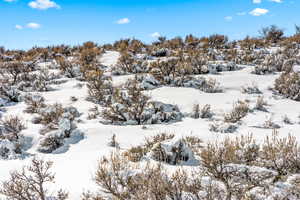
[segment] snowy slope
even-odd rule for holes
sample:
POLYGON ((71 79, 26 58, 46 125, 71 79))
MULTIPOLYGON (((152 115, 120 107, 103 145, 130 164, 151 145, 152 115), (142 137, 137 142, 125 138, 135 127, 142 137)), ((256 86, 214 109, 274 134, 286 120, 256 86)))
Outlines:
MULTIPOLYGON (((284 99, 276 98, 268 88, 274 84, 274 80, 278 77, 279 74, 259 76, 251 73, 252 67, 248 66, 244 66, 241 70, 230 72, 223 72, 217 75, 205 75, 217 79, 221 84, 225 93, 205 93, 195 89, 187 88, 163 87, 146 92, 155 100, 178 105, 180 110, 185 113, 191 113, 194 103, 198 103, 202 106, 206 104, 210 104, 213 111, 221 118, 225 112, 229 111, 232 107, 234 102, 246 99, 250 101, 250 106, 254 106, 257 98, 260 95, 254 94, 245 94, 241 93, 241 86, 250 85, 254 82, 263 93, 264 98, 269 104, 267 107, 269 112, 256 111, 247 115, 235 133, 231 134, 226 134, 216 133, 209 131, 209 125, 211 121, 204 119, 193 119, 186 116, 181 122, 165 125, 148 125, 146 129, 142 129, 142 126, 120 126, 104 125, 99 123, 99 119, 91 120, 87 120, 87 111, 95 105, 85 100, 87 96, 87 89, 85 86, 81 88, 75 87, 79 82, 74 79, 68 79, 66 83, 54 86, 55 90, 53 91, 41 93, 45 98, 47 103, 61 103, 65 106, 74 106, 83 114, 79 117, 83 122, 78 124, 78 128, 84 132, 85 138, 76 144, 72 144, 67 152, 59 154, 41 154, 36 151, 38 138, 40 137, 38 132, 42 125, 35 125, 30 122, 32 116, 23 112, 25 104, 21 103, 8 107, 4 116, 17 115, 24 119, 27 128, 22 133, 27 136, 33 138, 30 147, 27 152, 45 159, 54 161, 54 170, 56 174, 56 187, 65 189, 69 191, 71 199, 78 199, 83 191, 87 190, 91 190, 95 187, 92 178, 100 157, 108 153, 114 149, 106 145, 114 133, 120 143, 122 150, 141 143, 145 137, 163 132, 169 132, 178 135, 196 135, 205 141, 212 140, 228 136, 233 136, 244 134, 253 133, 254 137, 260 140, 273 131, 269 129, 256 128, 266 120, 272 116, 273 121, 281 126, 279 132, 281 136, 285 136, 291 133, 295 135, 300 143, 299 127, 300 102, 284 99), (292 125, 283 124, 282 118, 285 114, 295 123, 292 125), (71 95, 77 97, 79 101, 73 102, 70 100, 71 95)), ((29 163, 31 156, 21 160, 0 160, 0 181, 7 179, 11 170, 19 169, 22 166, 29 163)), ((119 56, 119 52, 108 52, 101 57, 102 64, 109 67, 115 65, 119 56)), ((114 84, 118 85, 125 82, 132 75, 121 76, 113 77, 114 84)))

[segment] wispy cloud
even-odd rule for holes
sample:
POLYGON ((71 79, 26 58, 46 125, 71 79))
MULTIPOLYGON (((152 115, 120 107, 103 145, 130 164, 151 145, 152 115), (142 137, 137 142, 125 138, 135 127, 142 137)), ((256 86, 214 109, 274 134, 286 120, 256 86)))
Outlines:
POLYGON ((31 22, 30 24, 29 22, 26 26, 27 28, 34 29, 38 29, 42 26, 41 25, 37 23, 31 22))
POLYGON ((278 3, 282 3, 284 1, 282 0, 268 0, 270 1, 278 3))
POLYGON ((242 16, 246 15, 248 13, 244 12, 238 12, 237 15, 242 16))
POLYGON ((231 16, 226 16, 225 19, 227 21, 232 21, 233 19, 233 17, 231 16))
POLYGON ((162 35, 158 32, 153 32, 155 33, 150 34, 151 37, 156 38, 160 37, 162 35))
POLYGON ((126 24, 130 23, 130 20, 127 18, 124 18, 120 19, 115 23, 120 24, 126 24))
POLYGON ((253 3, 255 4, 259 4, 263 1, 261 0, 253 0, 253 3))
POLYGON ((255 16, 261 16, 266 14, 270 11, 267 9, 260 8, 256 8, 250 12, 249 13, 250 15, 255 16))
POLYGON ((23 28, 23 26, 19 25, 15 25, 15 28, 19 30, 22 30, 23 28))
MULTIPOLYGON (((262 3, 262 0, 253 0, 251 1, 255 4, 259 4, 262 3)), ((281 3, 284 1, 282 0, 269 0, 269 1, 277 3, 281 3)))
POLYGON ((54 8, 58 9, 61 7, 58 4, 53 1, 49 0, 36 0, 29 2, 28 6, 34 9, 45 10, 46 10, 50 8, 54 8))

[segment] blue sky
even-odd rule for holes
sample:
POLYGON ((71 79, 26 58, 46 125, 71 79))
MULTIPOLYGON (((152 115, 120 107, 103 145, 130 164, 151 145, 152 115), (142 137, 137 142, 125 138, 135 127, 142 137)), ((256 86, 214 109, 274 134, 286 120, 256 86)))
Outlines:
POLYGON ((215 33, 227 34, 232 39, 238 39, 248 35, 254 36, 258 35, 258 30, 264 26, 275 24, 285 29, 287 34, 293 34, 295 24, 300 24, 300 0, 104 0, 0 0, 0 28, 1 34, 0 45, 10 49, 14 49, 18 48, 27 49, 35 45, 44 46, 58 44, 67 44, 74 45, 79 44, 85 41, 94 41, 101 44, 112 42, 121 38, 135 38, 140 39, 145 42, 150 42, 156 39, 158 35, 166 36, 169 38, 177 36, 184 36, 191 33, 198 37, 205 36, 215 33))

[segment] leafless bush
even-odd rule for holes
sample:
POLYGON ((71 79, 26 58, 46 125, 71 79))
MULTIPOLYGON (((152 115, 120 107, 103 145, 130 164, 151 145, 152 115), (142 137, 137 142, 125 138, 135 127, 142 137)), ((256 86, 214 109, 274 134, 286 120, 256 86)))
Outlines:
POLYGON ((85 78, 87 72, 91 71, 89 70, 93 70, 97 69, 98 64, 97 61, 97 57, 100 53, 99 49, 93 45, 89 45, 91 46, 87 46, 82 49, 79 60, 80 68, 81 73, 83 74, 83 78, 85 78))
POLYGON ((264 99, 264 98, 265 97, 261 96, 257 98, 256 103, 254 108, 258 110, 266 112, 267 110, 267 108, 265 106, 269 105, 268 104, 264 99))
POLYGON ((3 62, 5 63, 1 63, 0 70, 0 74, 4 79, 7 75, 10 81, 11 79, 11 83, 12 85, 16 84, 22 74, 27 72, 28 69, 24 63, 20 62, 3 62))
POLYGON ((34 158, 29 166, 23 167, 23 169, 19 171, 15 171, 11 172, 9 180, 3 182, 0 189, 0 193, 7 197, 8 199, 21 200, 43 200, 50 199, 64 200, 68 198, 68 193, 61 190, 58 191, 57 195, 53 196, 50 196, 50 192, 47 190, 46 185, 54 182, 55 177, 51 170, 53 163, 49 161, 45 161, 35 158, 34 158))
POLYGON ((258 38, 252 38, 248 36, 244 39, 245 40, 240 41, 240 44, 242 48, 248 50, 252 50, 258 48, 264 47, 265 45, 264 41, 258 38))
POLYGON ((22 148, 23 146, 24 140, 23 142, 23 137, 20 133, 25 127, 20 118, 11 116, 11 117, 4 118, 4 119, 0 121, 0 159, 15 159, 19 157, 20 157, 23 152, 22 148))
POLYGON ((211 118, 213 114, 211 110, 211 106, 208 104, 204 105, 201 109, 199 105, 200 104, 196 104, 193 106, 193 110, 192 117, 196 119, 200 118, 204 119, 205 118, 211 118))
POLYGON ((162 133, 145 139, 145 144, 134 147, 131 148, 123 153, 124 156, 128 159, 133 162, 137 162, 140 161, 143 156, 146 155, 147 151, 148 153, 154 145, 170 139, 174 138, 174 135, 172 134, 162 133))
POLYGON ((275 90, 276 90, 281 94, 288 98, 298 101, 300 101, 300 75, 297 73, 282 73, 279 78, 275 80, 275 90))
POLYGON ((152 199, 156 200, 163 199, 183 199, 188 196, 189 196, 191 200, 195 200, 200 198, 198 192, 203 188, 200 180, 200 176, 194 174, 194 176, 190 176, 182 170, 178 170, 169 177, 161 165, 153 166, 149 164, 141 170, 133 166, 123 157, 117 154, 113 154, 108 158, 103 158, 99 163, 95 177, 95 181, 100 190, 106 196, 96 195, 91 195, 94 199, 113 198, 125 200, 130 199, 136 200, 141 199, 152 199), (131 171, 135 171, 135 173, 128 173, 131 171))
POLYGON ((88 72, 87 71, 86 78, 88 82, 87 86, 88 88, 89 98, 93 101, 97 103, 103 104, 108 103, 110 102, 112 97, 113 91, 112 82, 111 78, 104 75, 102 70, 92 70, 88 72))
POLYGON ((137 71, 136 67, 136 62, 132 54, 129 53, 125 51, 126 52, 122 52, 121 56, 120 56, 116 65, 112 70, 114 74, 118 75, 121 74, 132 73, 136 73, 137 71))
POLYGON ((201 148, 202 140, 197 137, 193 136, 184 137, 180 139, 173 140, 174 136, 169 134, 160 134, 150 138, 147 138, 144 144, 131 148, 123 153, 126 158, 133 162, 139 162, 143 157, 148 156, 150 158, 160 162, 165 162, 169 164, 174 165, 183 164, 188 161, 195 161, 193 154, 193 151, 197 151, 201 148))
POLYGON ((251 86, 247 85, 242 87, 242 93, 251 94, 260 94, 262 93, 259 89, 257 85, 254 83, 253 82, 251 86))
POLYGON ((273 120, 272 116, 271 116, 262 124, 262 128, 271 129, 279 129, 280 127, 280 125, 276 124, 273 120))
POLYGON ((208 39, 209 45, 211 48, 215 48, 219 49, 220 48, 224 48, 224 47, 228 41, 228 37, 224 35, 214 34, 215 35, 211 35, 208 39))
POLYGON ((119 148, 119 143, 117 141, 116 136, 114 133, 113 136, 111 138, 110 142, 107 144, 111 147, 119 148))
POLYGON ((69 143, 76 143, 83 138, 83 133, 79 130, 77 128, 75 121, 80 115, 75 107, 67 107, 63 108, 60 104, 56 104, 51 106, 47 106, 46 108, 39 110, 40 117, 39 122, 45 125, 39 132, 43 135, 41 138, 38 145, 38 151, 45 153, 51 153, 59 148, 64 145, 66 148, 69 143), (46 121, 51 119, 52 121, 47 124, 44 124, 46 121))
POLYGON ((73 63, 72 63, 65 58, 63 57, 60 57, 56 58, 56 60, 60 68, 60 69, 63 73, 64 74, 69 78, 73 78, 79 76, 79 69, 76 68, 73 63))
POLYGON ((10 84, 1 84, 0 87, 0 98, 1 98, 9 102, 20 102, 22 100, 21 95, 21 91, 19 90, 14 86, 8 85, 10 84))
POLYGON ((263 30, 260 30, 260 33, 265 40, 272 43, 276 43, 280 41, 282 38, 284 34, 283 29, 278 28, 276 25, 272 25, 269 27, 265 27, 261 29, 263 30))
POLYGON ((235 124, 222 122, 222 121, 216 121, 212 123, 209 126, 209 130, 213 132, 222 133, 234 133, 237 129, 238 128, 235 124))
POLYGON ((259 65, 255 66, 253 73, 259 75, 272 74, 277 71, 275 67, 271 65, 259 65))
POLYGON ((3 127, 3 131, 6 133, 10 133, 12 137, 14 137, 17 141, 18 137, 18 134, 23 130, 26 128, 22 121, 19 117, 15 116, 9 116, 0 121, 0 125, 3 127))
POLYGON ((176 59, 171 59, 167 61, 158 61, 151 64, 151 70, 150 72, 155 78, 156 79, 162 83, 169 85, 173 83, 175 80, 175 78, 181 76, 180 72, 179 74, 179 69, 178 60, 176 59))
POLYGON ((107 106, 102 113, 103 117, 108 120, 112 122, 125 122, 130 120, 134 120, 137 124, 142 124, 147 120, 143 115, 147 105, 148 105, 150 97, 147 96, 143 94, 141 89, 138 86, 137 82, 133 80, 131 84, 127 84, 128 88, 126 93, 118 89, 115 92, 113 97, 113 101, 116 101, 107 105, 107 106))
POLYGON ((216 81, 216 79, 210 78, 208 79, 204 79, 203 83, 200 87, 200 91, 201 90, 208 93, 219 93, 223 91, 223 90, 220 86, 219 82, 216 81))
POLYGON ((291 173, 300 173, 300 148, 295 137, 290 135, 285 138, 279 138, 277 131, 274 131, 272 135, 267 137, 262 145, 261 158, 261 166, 271 169, 276 170, 278 173, 279 178, 284 175, 291 173))
POLYGON ((46 107, 45 102, 44 104, 45 99, 41 96, 37 95, 31 95, 29 94, 24 97, 24 100, 27 105, 26 109, 24 111, 28 113, 38 113, 40 109, 46 107))
POLYGON ((39 110, 39 117, 36 118, 35 121, 41 124, 46 125, 53 124, 57 124, 64 111, 64 110, 61 104, 56 104, 58 103, 51 105, 47 106, 44 108, 39 110))
POLYGON ((238 102, 234 104, 232 111, 231 111, 224 116, 224 121, 230 123, 235 123, 239 121, 244 117, 245 117, 250 110, 248 105, 247 103, 242 101, 238 101, 238 102))
POLYGON ((202 149, 200 155, 203 167, 207 175, 223 183, 226 189, 226 199, 241 199, 245 198, 246 193, 255 187, 267 188, 268 184, 269 184, 268 180, 275 177, 274 173, 265 170, 265 172, 261 169, 261 171, 257 171, 252 168, 248 167, 244 165, 240 166, 239 164, 250 164, 254 162, 257 158, 259 153, 259 147, 253 139, 251 135, 239 138, 235 140, 226 139, 220 143, 210 143, 202 149), (236 165, 231 164, 235 163, 236 165))

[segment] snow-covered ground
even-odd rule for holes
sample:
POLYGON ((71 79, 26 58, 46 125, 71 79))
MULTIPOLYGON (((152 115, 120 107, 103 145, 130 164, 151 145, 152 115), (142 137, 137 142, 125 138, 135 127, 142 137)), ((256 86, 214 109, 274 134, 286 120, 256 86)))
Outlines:
MULTIPOLYGON (((172 104, 177 104, 182 113, 191 113, 194 104, 198 103, 201 107, 209 103, 214 113, 221 118, 223 114, 231 110, 234 103, 240 100, 249 100, 250 107, 254 107, 258 97, 262 95, 269 105, 267 107, 268 112, 258 111, 250 112, 242 121, 236 132, 229 134, 216 133, 209 131, 209 126, 212 122, 207 119, 194 119, 187 117, 183 118, 183 121, 171 124, 153 125, 147 125, 146 129, 141 126, 120 126, 106 125, 99 123, 99 119, 87 120, 87 111, 95 105, 85 100, 88 94, 86 86, 79 88, 75 86, 80 82, 74 79, 67 79, 67 82, 59 85, 54 85, 55 90, 41 93, 46 100, 46 103, 60 103, 66 106, 75 106, 81 114, 80 118, 82 122, 78 124, 78 128, 84 132, 84 139, 78 143, 70 145, 69 149, 65 153, 55 154, 43 154, 37 152, 37 143, 40 136, 39 131, 42 125, 36 125, 31 123, 32 116, 23 112, 25 108, 25 103, 19 103, 13 106, 7 107, 7 112, 3 113, 4 117, 11 115, 17 115, 23 119, 27 128, 21 133, 32 138, 30 148, 26 151, 30 154, 49 160, 54 161, 54 165, 53 169, 56 174, 56 182, 55 187, 64 189, 70 191, 70 199, 79 199, 82 192, 88 190, 92 190, 95 186, 92 179, 97 166, 97 162, 102 156, 107 154, 114 149, 107 144, 114 133, 115 134, 122 150, 143 142, 144 138, 158 133, 165 132, 172 133, 178 135, 196 135, 204 141, 219 139, 228 136, 234 137, 238 135, 252 133, 255 138, 259 141, 263 139, 268 134, 272 134, 272 129, 257 128, 267 120, 271 118, 276 124, 280 125, 279 136, 285 136, 292 133, 300 143, 300 134, 298 134, 300 126, 300 102, 293 101, 288 99, 276 97, 269 88, 273 86, 275 80, 280 74, 266 75, 260 76, 251 73, 253 67, 249 66, 244 66, 238 71, 225 72, 215 75, 203 75, 214 78, 221 84, 220 86, 224 89, 224 93, 204 93, 199 90, 191 88, 161 87, 147 92, 154 100, 172 104), (243 94, 240 89, 246 85, 252 85, 254 82, 264 94, 243 94), (291 124, 285 124, 282 117, 286 115, 295 123, 291 124), (79 101, 73 102, 70 100, 71 95, 77 97, 79 101)), ((24 165, 29 163, 32 157, 31 155, 21 160, 0 160, 0 181, 6 180, 9 176, 11 170, 19 169, 24 165)), ((114 65, 118 58, 118 52, 108 52, 101 57, 102 64, 109 67, 114 65)), ((117 86, 133 76, 127 75, 125 76, 113 76, 113 83, 117 86)))

